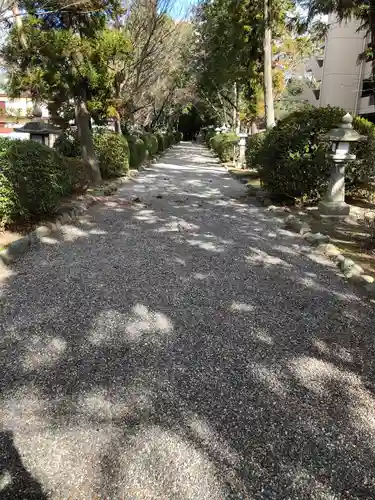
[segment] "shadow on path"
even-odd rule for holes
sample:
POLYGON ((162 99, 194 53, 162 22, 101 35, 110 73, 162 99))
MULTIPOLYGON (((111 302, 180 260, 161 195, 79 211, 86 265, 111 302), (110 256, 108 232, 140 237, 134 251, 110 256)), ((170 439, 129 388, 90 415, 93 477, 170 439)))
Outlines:
POLYGON ((18 262, 1 287, 2 313, 0 347, 1 424, 14 432, 22 462, 52 498, 171 499, 366 499, 375 498, 374 443, 374 360, 373 307, 344 282, 331 265, 315 256, 299 237, 282 229, 281 221, 261 208, 243 202, 243 186, 229 177, 202 146, 182 144, 169 152, 148 171, 140 174, 137 183, 124 187, 116 197, 96 207, 73 226, 64 226, 63 231, 18 262), (129 207, 126 201, 137 196, 143 202, 129 207))
POLYGON ((24 466, 18 451, 14 443, 13 434, 11 431, 2 431, 0 434, 0 499, 5 500, 47 500, 47 497, 44 493, 40 485, 30 474, 24 466))

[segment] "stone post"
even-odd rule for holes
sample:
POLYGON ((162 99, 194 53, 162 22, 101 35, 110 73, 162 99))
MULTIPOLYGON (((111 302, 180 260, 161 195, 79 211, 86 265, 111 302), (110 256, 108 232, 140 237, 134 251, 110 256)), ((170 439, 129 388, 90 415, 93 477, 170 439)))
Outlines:
POLYGON ((345 202, 345 164, 341 163, 336 163, 334 160, 331 170, 327 191, 324 198, 319 205, 319 211, 321 216, 338 217, 345 217, 349 215, 350 211, 350 207, 345 202))
POLYGON ((247 141, 247 134, 245 133, 239 133, 238 135, 239 139, 237 144, 239 153, 238 158, 238 166, 242 169, 245 164, 245 157, 247 141))

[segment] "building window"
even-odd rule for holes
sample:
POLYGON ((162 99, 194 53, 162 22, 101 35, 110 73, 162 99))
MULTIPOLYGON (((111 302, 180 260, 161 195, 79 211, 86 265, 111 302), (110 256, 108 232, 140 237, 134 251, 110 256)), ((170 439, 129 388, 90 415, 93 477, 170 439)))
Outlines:
POLYGON ((375 88, 375 82, 371 79, 364 79, 363 81, 362 88, 362 92, 361 96, 362 98, 371 96, 374 94, 375 88))

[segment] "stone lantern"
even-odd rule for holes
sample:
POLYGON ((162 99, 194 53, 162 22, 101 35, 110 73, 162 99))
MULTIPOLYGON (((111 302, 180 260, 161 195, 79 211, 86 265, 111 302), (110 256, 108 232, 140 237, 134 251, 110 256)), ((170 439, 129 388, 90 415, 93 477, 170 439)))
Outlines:
POLYGON ((325 196, 319 205, 319 212, 322 217, 343 218, 349 215, 350 211, 350 207, 345 202, 345 167, 347 162, 355 160, 356 156, 350 153, 350 143, 357 142, 367 138, 359 135, 352 127, 353 118, 348 112, 342 119, 342 121, 338 127, 330 130, 326 135, 325 139, 331 142, 332 148, 332 152, 329 156, 333 163, 330 175, 328 188, 325 196))
POLYGON ((33 117, 31 120, 21 127, 13 129, 17 132, 22 133, 28 133, 30 139, 45 145, 52 147, 54 140, 56 136, 61 134, 61 129, 47 123, 42 119, 42 111, 40 107, 36 105, 33 110, 33 117))
POLYGON ((245 164, 245 158, 247 139, 247 134, 245 133, 241 133, 237 134, 239 138, 237 143, 238 147, 239 154, 238 157, 238 165, 242 168, 245 164))

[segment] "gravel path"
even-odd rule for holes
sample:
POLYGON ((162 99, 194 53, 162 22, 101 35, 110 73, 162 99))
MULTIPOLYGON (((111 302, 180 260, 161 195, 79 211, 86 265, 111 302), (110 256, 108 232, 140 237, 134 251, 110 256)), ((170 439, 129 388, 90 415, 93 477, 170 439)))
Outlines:
POLYGON ((203 147, 182 143, 146 172, 141 173, 136 182, 125 186, 112 201, 96 206, 74 226, 64 226, 62 235, 47 239, 42 249, 28 253, 1 283, 0 310, 0 499, 160 499, 183 500, 259 499, 375 499, 374 307, 338 276, 334 268, 315 257, 298 237, 282 229, 281 222, 265 209, 240 201, 245 188, 227 175, 203 147), (139 196, 144 205, 128 205, 125 201, 139 196))

